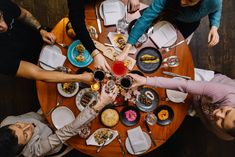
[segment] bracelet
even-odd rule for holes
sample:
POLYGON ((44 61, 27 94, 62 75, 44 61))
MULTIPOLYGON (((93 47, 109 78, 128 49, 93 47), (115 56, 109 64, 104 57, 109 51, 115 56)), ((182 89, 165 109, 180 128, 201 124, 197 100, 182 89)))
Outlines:
POLYGON ((93 51, 91 55, 93 58, 97 55, 101 53, 97 50, 95 51, 93 51))
POLYGON ((46 30, 47 32, 47 27, 41 25, 38 29, 39 33, 41 30, 46 30))

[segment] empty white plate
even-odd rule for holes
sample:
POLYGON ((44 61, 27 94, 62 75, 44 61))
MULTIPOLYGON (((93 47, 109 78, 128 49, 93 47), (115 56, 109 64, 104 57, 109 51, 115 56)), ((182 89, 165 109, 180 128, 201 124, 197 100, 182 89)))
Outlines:
MULTIPOLYGON (((188 93, 184 93, 179 91, 168 89, 166 89, 166 93, 169 100, 176 103, 180 103, 184 102, 184 101, 187 97, 188 93)), ((184 80, 184 79, 179 77, 175 77, 172 79, 184 80)))
POLYGON ((126 148, 129 153, 133 155, 139 155, 145 153, 151 146, 151 139, 149 135, 145 132, 143 132, 144 135, 146 139, 148 146, 147 145, 147 150, 146 150, 142 152, 134 153, 129 140, 128 137, 126 138, 125 142, 126 148))
POLYGON ((51 115, 52 121, 54 125, 57 129, 59 129, 66 125, 70 123, 74 120, 75 120, 75 117, 72 111, 68 108, 64 106, 59 106, 61 107, 58 107, 53 111, 51 115))
MULTIPOLYGON (((52 51, 58 54, 62 54, 62 52, 60 48, 58 46, 54 45, 47 45, 43 47, 41 51, 40 58, 42 54, 42 53, 46 53, 50 51, 52 51)), ((49 66, 48 66, 45 64, 41 62, 39 62, 40 65, 43 69, 52 71, 55 70, 55 69, 49 66)))

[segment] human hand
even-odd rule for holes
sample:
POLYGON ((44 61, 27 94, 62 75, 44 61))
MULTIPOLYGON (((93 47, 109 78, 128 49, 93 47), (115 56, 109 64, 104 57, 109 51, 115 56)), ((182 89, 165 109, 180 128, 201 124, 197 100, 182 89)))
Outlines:
POLYGON ((104 85, 103 85, 101 93, 98 99, 97 103, 94 107, 94 109, 100 111, 104 106, 109 104, 115 101, 116 98, 118 94, 118 88, 119 87, 115 86, 114 91, 113 89, 110 93, 106 93, 105 88, 106 84, 104 85))
POLYGON ((99 53, 100 54, 97 54, 94 58, 94 66, 99 69, 103 69, 106 73, 107 72, 111 71, 111 69, 109 65, 103 55, 99 53))
POLYGON ((140 9, 140 4, 139 0, 128 0, 127 9, 129 13, 132 13, 140 9))
POLYGON ((78 75, 80 76, 80 80, 78 81, 84 82, 82 83, 89 84, 90 85, 94 83, 94 77, 93 73, 83 72, 85 73, 78 75))
POLYGON ((56 39, 56 38, 53 33, 48 32, 45 30, 41 29, 40 32, 41 35, 44 42, 45 42, 52 45, 53 44, 55 43, 56 39))
POLYGON ((115 57, 116 60, 120 61, 124 61, 128 55, 128 53, 130 50, 132 46, 131 44, 127 43, 125 47, 126 48, 124 48, 122 53, 115 57))
POLYGON ((212 26, 209 32, 208 37, 208 46, 211 47, 215 46, 219 41, 219 35, 217 29, 218 31, 218 28, 214 26, 212 26))
POLYGON ((146 84, 146 79, 147 81, 146 77, 141 76, 136 74, 127 74, 131 77, 132 77, 134 82, 133 83, 131 87, 132 88, 144 85, 146 84))

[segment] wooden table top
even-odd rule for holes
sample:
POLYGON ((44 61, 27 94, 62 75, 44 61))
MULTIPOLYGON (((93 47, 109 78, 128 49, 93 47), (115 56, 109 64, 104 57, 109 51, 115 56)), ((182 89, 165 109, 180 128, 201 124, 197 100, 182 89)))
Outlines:
MULTIPOLYGON (((179 103, 177 104, 169 101, 165 101, 166 96, 165 89, 155 88, 160 97, 160 101, 158 105, 162 105, 164 104, 169 106, 173 109, 174 113, 174 119, 169 125, 165 126, 158 125, 150 126, 153 135, 157 143, 156 147, 152 145, 150 149, 145 153, 147 153, 155 149, 167 141, 174 133, 178 129, 187 113, 188 107, 192 100, 192 96, 189 94, 185 102, 186 103, 179 103)), ((37 87, 37 91, 39 100, 43 113, 48 113, 51 109, 55 107, 58 99, 63 99, 63 106, 70 108, 73 112, 75 116, 79 114, 80 111, 77 108, 75 102, 75 96, 71 98, 67 98, 63 97, 59 94, 57 90, 56 83, 47 83, 40 81, 36 82, 37 87)), ((160 67, 155 73, 149 74, 143 73, 147 76, 158 76, 169 77, 162 74, 163 69, 164 70, 187 76, 194 78, 194 67, 192 58, 190 50, 187 44, 184 43, 172 49, 168 52, 161 53, 163 58, 172 55, 177 55, 179 59, 179 66, 174 68, 166 68, 160 67)), ((68 140, 67 143, 78 150, 88 155, 100 157, 104 157, 110 154, 114 157, 118 157, 122 156, 121 148, 116 137, 113 142, 103 148, 98 154, 96 151, 97 147, 93 146, 87 146, 85 140, 77 135, 68 140)), ((57 43, 63 43, 68 45, 73 41, 67 36, 65 28, 69 18, 63 18, 54 28, 52 31, 57 38, 57 43)), ((123 145, 125 146, 125 140, 127 136, 127 130, 140 126, 144 132, 148 132, 144 124, 144 118, 147 113, 141 112, 141 118, 138 124, 134 126, 128 127, 119 122, 116 126, 110 129, 116 130, 120 133, 123 145)), ((94 10, 92 6, 86 6, 86 21, 87 25, 91 25, 95 27, 98 32, 98 27, 96 22, 94 10)), ((108 32, 115 32, 115 27, 104 27, 102 23, 102 34, 99 34, 98 40, 102 43, 109 43, 107 36, 108 32)), ((98 117, 91 122, 91 134, 97 129, 106 127, 102 125, 98 117)), ((76 72, 78 68, 73 66, 66 58, 65 66, 72 69, 72 73, 76 72)), ((149 39, 141 48, 149 46, 155 47, 149 39)), ((50 116, 46 116, 48 121, 53 127, 53 124, 50 116)), ((181 41, 183 38, 179 32, 177 41, 181 41)), ((64 55, 66 55, 67 49, 61 48, 64 55)), ((88 68, 94 69, 93 62, 88 68)), ((116 107, 119 111, 124 107, 116 107)), ((107 60, 111 65, 112 61, 107 58, 107 60)), ((136 65, 133 69, 138 69, 136 65)), ((127 153, 127 156, 133 156, 131 155, 127 153)))

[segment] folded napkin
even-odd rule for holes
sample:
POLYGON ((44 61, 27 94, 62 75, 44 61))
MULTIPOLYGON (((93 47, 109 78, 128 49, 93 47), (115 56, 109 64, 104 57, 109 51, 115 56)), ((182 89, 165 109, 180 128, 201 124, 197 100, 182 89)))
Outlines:
POLYGON ((195 81, 210 81, 213 77, 214 79, 214 76, 215 72, 211 70, 206 70, 202 69, 194 68, 195 74, 195 81))
POLYGON ((110 25, 115 25, 119 19, 121 19, 123 14, 122 12, 123 10, 121 4, 122 3, 118 1, 114 2, 108 1, 104 3, 103 4, 103 8, 104 20, 104 24, 105 26, 110 25))
POLYGON ((148 144, 144 134, 143 133, 141 128, 140 127, 139 125, 138 127, 131 129, 127 131, 129 140, 130 142, 130 144, 135 154, 140 153, 142 153, 148 149, 148 144))
POLYGON ((177 35, 174 28, 171 27, 174 27, 170 24, 167 23, 165 24, 158 29, 153 32, 154 33, 150 35, 150 37, 155 43, 159 48, 167 46, 170 46, 169 43, 173 42, 171 41, 177 38, 177 35))
POLYGON ((66 59, 66 56, 62 55, 62 53, 60 49, 56 46, 52 45, 48 45, 44 47, 41 52, 40 56, 39 61, 51 67, 56 68, 59 66, 63 66, 64 63, 66 59))

